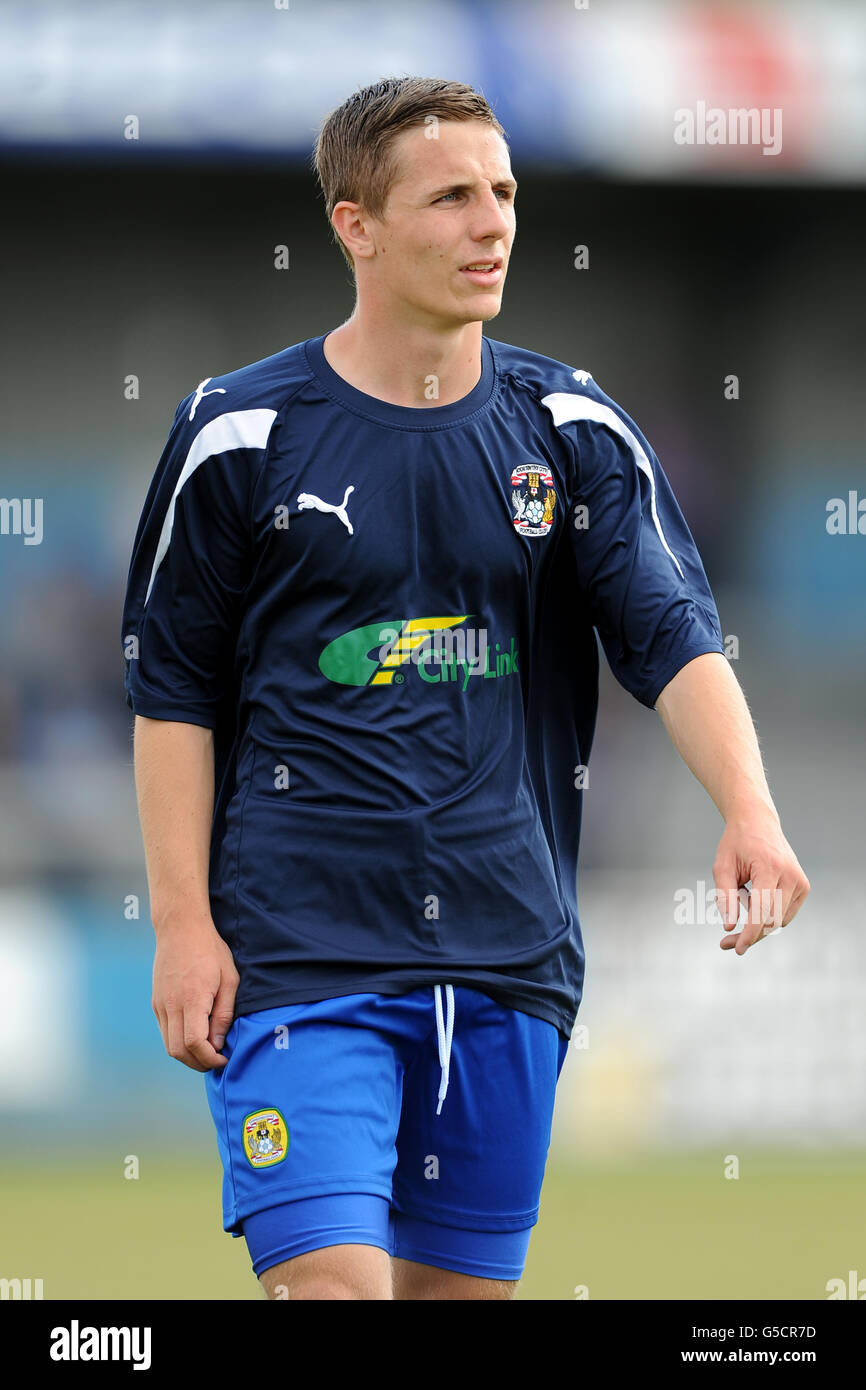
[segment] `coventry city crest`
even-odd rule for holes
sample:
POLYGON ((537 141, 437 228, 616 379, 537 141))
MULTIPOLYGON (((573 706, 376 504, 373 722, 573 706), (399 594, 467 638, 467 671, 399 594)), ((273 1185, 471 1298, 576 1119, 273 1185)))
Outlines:
POLYGON ((255 1168, 260 1168, 278 1163, 284 1159, 289 1145, 288 1129, 284 1119, 279 1111, 275 1109, 259 1110, 245 1118, 243 1128, 244 1151, 251 1165, 255 1168))
POLYGON ((528 537, 545 536, 553 523, 556 494, 553 488, 553 476, 547 469, 536 464, 528 463, 515 466, 511 474, 512 502, 515 512, 513 519, 516 530, 521 534, 528 537))

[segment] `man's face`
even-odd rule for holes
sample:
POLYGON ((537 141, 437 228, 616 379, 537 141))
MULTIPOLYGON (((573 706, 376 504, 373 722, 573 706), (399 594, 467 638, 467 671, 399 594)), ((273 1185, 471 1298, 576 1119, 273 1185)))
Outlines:
POLYGON ((498 314, 515 230, 514 196, 516 187, 505 142, 493 128, 482 122, 441 122, 403 132, 393 145, 399 171, 388 197, 382 221, 367 219, 378 253, 368 264, 377 295, 419 322, 435 321, 444 326, 489 320, 498 314), (493 270, 469 271, 468 266, 493 264, 493 270))

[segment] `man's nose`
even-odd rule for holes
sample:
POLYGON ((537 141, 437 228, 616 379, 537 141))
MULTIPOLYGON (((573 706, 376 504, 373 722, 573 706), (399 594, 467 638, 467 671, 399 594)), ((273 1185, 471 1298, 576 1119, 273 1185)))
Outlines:
POLYGON ((506 235, 510 227, 510 221, 506 214, 505 207, 491 190, 490 193, 483 195, 480 201, 477 221, 487 235, 494 232, 500 236, 506 235))

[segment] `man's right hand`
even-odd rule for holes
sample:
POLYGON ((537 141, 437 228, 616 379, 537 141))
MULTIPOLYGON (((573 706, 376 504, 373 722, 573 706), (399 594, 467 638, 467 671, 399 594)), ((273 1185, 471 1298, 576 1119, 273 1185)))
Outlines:
POLYGON ((165 1047, 169 1055, 192 1069, 202 1072, 225 1067, 227 1059, 219 1054, 232 1021, 239 976, 228 946, 218 933, 210 916, 195 921, 185 920, 175 924, 163 923, 158 930, 154 963, 152 1007, 157 1018, 165 1047))

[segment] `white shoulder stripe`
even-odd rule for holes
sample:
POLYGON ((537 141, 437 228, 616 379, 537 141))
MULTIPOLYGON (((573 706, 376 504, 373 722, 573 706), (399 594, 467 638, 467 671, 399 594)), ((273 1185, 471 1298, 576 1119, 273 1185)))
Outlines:
POLYGON ((545 396, 540 403, 550 409, 556 427, 573 420, 588 420, 606 426, 621 437, 631 449, 636 465, 649 479, 651 488, 650 503, 652 518, 663 547, 675 564, 681 577, 685 578, 679 562, 667 542, 662 530, 657 512, 654 475, 645 451, 633 433, 613 410, 587 396, 574 393, 557 392, 545 396))
POLYGON ((177 498, 186 482, 203 462, 220 453, 239 448, 265 448, 277 412, 268 408, 227 413, 217 416, 202 427, 193 441, 174 489, 162 527, 145 600, 145 606, 149 598, 159 566, 168 550, 171 538, 177 498))

